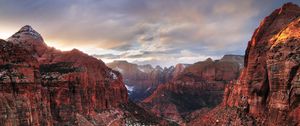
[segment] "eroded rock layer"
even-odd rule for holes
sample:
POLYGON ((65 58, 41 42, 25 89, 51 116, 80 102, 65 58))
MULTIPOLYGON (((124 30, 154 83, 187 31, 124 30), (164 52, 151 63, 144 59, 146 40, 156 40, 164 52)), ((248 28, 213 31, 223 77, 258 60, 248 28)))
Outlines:
POLYGON ((109 68, 101 61, 85 54, 75 49, 71 51, 63 52, 47 46, 40 35, 29 26, 24 26, 23 28, 7 40, 0 40, 0 112, 0 125, 79 125, 80 121, 78 117, 84 118, 89 121, 94 119, 98 113, 104 110, 118 107, 122 104, 126 104, 128 101, 126 89, 122 81, 122 78, 119 73, 109 68))
POLYGON ((107 66, 113 69, 114 70, 118 71, 122 74, 124 78, 124 82, 128 90, 129 96, 129 98, 135 102, 138 102, 143 100, 147 97, 151 95, 158 86, 167 82, 172 79, 183 71, 187 65, 188 64, 179 64, 174 67, 172 66, 168 68, 166 66, 164 69, 157 65, 154 69, 151 65, 139 65, 125 61, 115 61, 107 64, 107 66))
POLYGON ((151 96, 144 100, 141 104, 145 108, 150 110, 157 115, 167 119, 175 121, 183 125, 188 119, 185 117, 191 112, 200 109, 204 109, 211 108, 221 103, 223 96, 223 91, 227 83, 238 78, 240 70, 240 66, 238 62, 229 60, 218 60, 214 61, 210 58, 205 61, 198 62, 189 66, 180 74, 174 79, 163 85, 160 85, 151 96))
POLYGON ((235 107, 236 112, 230 111, 238 115, 238 118, 231 118, 231 114, 225 113, 216 114, 216 110, 209 113, 210 117, 207 116, 200 118, 192 124, 207 124, 205 125, 217 124, 216 119, 219 124, 242 125, 246 122, 243 117, 251 116, 252 118, 248 118, 248 125, 300 125, 300 109, 299 105, 300 97, 300 87, 300 68, 299 70, 300 61, 300 7, 291 3, 287 3, 280 8, 275 10, 272 14, 264 19, 254 33, 254 34, 248 44, 245 57, 245 67, 238 81, 233 83, 227 87, 225 91, 223 105, 219 106, 220 111, 228 111, 235 107))

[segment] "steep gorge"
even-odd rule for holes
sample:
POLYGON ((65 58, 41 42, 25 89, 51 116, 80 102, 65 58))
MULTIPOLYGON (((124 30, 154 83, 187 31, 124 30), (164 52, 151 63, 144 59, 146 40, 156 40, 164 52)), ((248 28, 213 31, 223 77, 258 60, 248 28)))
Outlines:
POLYGON ((241 69, 240 64, 242 60, 232 60, 235 59, 242 59, 243 56, 231 55, 225 55, 222 59, 214 61, 210 58, 204 61, 200 61, 185 68, 185 70, 176 77, 165 84, 158 87, 151 96, 145 99, 141 104, 144 108, 153 112, 158 116, 183 124, 190 119, 187 117, 190 113, 194 111, 203 109, 207 110, 212 108, 216 106, 221 103, 223 96, 223 91, 226 84, 238 78, 241 69))
POLYGON ((47 46, 40 34, 27 25, 23 27, 11 37, 6 40, 0 40, 0 113, 0 125, 8 126, 13 125, 90 125, 105 125, 146 124, 148 125, 161 123, 169 124, 147 112, 128 100, 128 96, 127 91, 120 73, 109 68, 101 61, 76 49, 69 51, 61 51, 47 46))

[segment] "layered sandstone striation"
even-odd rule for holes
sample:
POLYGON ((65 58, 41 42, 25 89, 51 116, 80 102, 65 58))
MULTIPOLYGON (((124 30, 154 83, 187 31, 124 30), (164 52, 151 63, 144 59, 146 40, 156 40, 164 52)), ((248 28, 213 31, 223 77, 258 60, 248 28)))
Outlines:
MULTIPOLYGON (((102 125, 95 120, 100 119, 99 114, 105 110, 117 108, 121 105, 127 105, 128 101, 127 91, 124 84, 120 73, 109 68, 100 60, 87 55, 75 49, 71 51, 60 51, 50 47, 45 44, 41 35, 34 30, 29 26, 25 26, 6 41, 0 40, 0 111, 1 111, 0 120, 0 125, 81 125, 85 121, 95 125, 102 125)), ((125 117, 121 115, 124 122, 125 117)))
POLYGON ((214 61, 210 58, 204 61, 198 62, 187 67, 186 67, 182 73, 176 76, 176 78, 170 81, 163 85, 160 85, 151 96, 144 100, 141 104, 145 108, 150 110, 157 115, 167 119, 175 121, 179 123, 184 124, 187 119, 186 117, 188 113, 200 109, 206 108, 211 108, 221 103, 223 95, 223 91, 227 83, 238 78, 240 70, 240 64, 234 61, 228 61, 218 60, 214 61))
POLYGON ((115 61, 107 64, 108 66, 114 70, 118 71, 123 75, 124 81, 128 90, 129 96, 130 99, 136 102, 142 101, 143 100, 147 97, 151 95, 156 88, 160 85, 165 83, 173 79, 173 77, 182 72, 187 65, 183 64, 177 64, 175 68, 172 66, 168 68, 167 67, 163 68, 162 69, 159 65, 154 68, 150 65, 139 65, 125 61, 115 61))
POLYGON ((238 125, 245 125, 244 122, 248 122, 247 125, 299 125, 300 120, 299 116, 300 84, 300 71, 299 67, 300 63, 300 7, 291 3, 287 3, 280 8, 275 10, 272 14, 264 19, 254 33, 254 34, 248 44, 245 57, 245 67, 238 81, 233 83, 227 87, 225 91, 223 105, 220 105, 218 109, 221 111, 229 111, 231 112, 216 114, 217 111, 210 112, 210 117, 206 116, 201 118, 191 124, 208 124, 206 125, 217 124, 215 120, 222 120, 221 124, 238 125), (243 119, 250 116, 248 121, 243 119))
POLYGON ((23 48, 19 45, 15 45, 12 43, 2 40, 0 40, 0 82, 1 86, 0 91, 0 108, 1 113, 0 118, 0 124, 3 125, 49 125, 53 124, 52 116, 50 110, 50 105, 48 97, 44 94, 48 91, 43 88, 38 78, 40 77, 39 70, 38 71, 39 65, 37 59, 32 56, 27 50, 23 48))

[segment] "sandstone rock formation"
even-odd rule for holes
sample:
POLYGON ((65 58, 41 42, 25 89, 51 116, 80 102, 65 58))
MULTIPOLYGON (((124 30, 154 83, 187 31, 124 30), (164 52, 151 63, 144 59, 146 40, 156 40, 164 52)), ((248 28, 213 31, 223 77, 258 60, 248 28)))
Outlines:
POLYGON ((240 69, 241 68, 245 67, 243 66, 244 64, 244 56, 240 55, 226 54, 228 55, 225 55, 219 60, 223 61, 227 61, 236 62, 240 65, 240 69))
POLYGON ((245 57, 245 67, 238 81, 233 83, 226 88, 224 96, 223 104, 219 106, 216 110, 209 112, 208 116, 201 117, 192 122, 190 125, 197 125, 201 124, 212 125, 224 124, 233 125, 300 125, 300 109, 299 105, 300 97, 300 90, 299 86, 300 82, 300 71, 299 67, 300 63, 300 7, 291 3, 287 3, 280 8, 275 10, 272 14, 264 19, 254 33, 251 40, 249 41, 245 57))
POLYGON ((159 124, 161 120, 149 114, 137 106, 128 101, 128 95, 120 73, 109 68, 100 60, 87 55, 78 50, 67 51, 63 52, 47 46, 44 42, 40 34, 38 33, 29 26, 25 26, 6 41, 0 40, 0 124, 4 126, 17 125, 101 125, 150 124, 159 124), (143 118, 146 115, 153 119, 148 121, 143 118))
POLYGON ((190 66, 190 64, 184 64, 178 63, 180 64, 176 64, 174 70, 172 74, 172 79, 176 78, 184 71, 186 67, 190 66))
POLYGON ((172 79, 177 74, 181 73, 184 69, 185 68, 183 64, 179 65, 175 68, 172 66, 168 68, 164 68, 164 69, 157 65, 154 69, 151 65, 139 65, 127 62, 128 61, 115 61, 113 62, 107 64, 107 65, 114 70, 118 71, 123 75, 125 83, 129 93, 129 98, 134 101, 137 102, 142 100, 151 95, 153 92, 158 86, 158 85, 163 84, 172 79))
POLYGON ((185 69, 182 73, 172 80, 163 85, 160 85, 154 93, 149 97, 143 101, 142 106, 150 110, 157 115, 170 120, 175 121, 181 124, 184 124, 186 119, 182 117, 185 117, 189 113, 198 109, 206 108, 210 108, 215 106, 222 102, 223 92, 226 84, 233 80, 237 79, 239 75, 240 69, 240 64, 234 61, 228 61, 218 60, 214 61, 210 58, 205 61, 198 62, 187 67, 185 69))

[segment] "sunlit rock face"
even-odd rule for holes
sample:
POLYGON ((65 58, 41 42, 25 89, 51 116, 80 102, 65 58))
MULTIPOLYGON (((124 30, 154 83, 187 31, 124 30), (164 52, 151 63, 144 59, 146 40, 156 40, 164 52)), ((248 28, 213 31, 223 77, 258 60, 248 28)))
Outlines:
POLYGON ((40 35, 29 26, 25 26, 6 41, 0 40, 0 82, 1 86, 0 93, 0 106, 1 110, 0 121, 0 125, 76 125, 79 123, 77 119, 78 115, 83 118, 90 120, 94 119, 95 115, 102 110, 107 109, 111 109, 117 107, 121 104, 125 104, 128 102, 126 89, 122 81, 122 78, 119 73, 110 69, 101 61, 85 54, 77 50, 62 52, 47 46, 40 35))
POLYGON ((168 68, 161 68, 160 66, 156 66, 154 69, 151 65, 139 65, 127 62, 128 61, 115 61, 111 63, 106 64, 114 70, 119 71, 122 75, 124 79, 124 83, 125 83, 129 94, 129 98, 134 101, 137 102, 141 101, 152 94, 155 89, 161 84, 163 84, 170 80, 175 76, 183 71, 187 65, 183 64, 178 64, 175 68, 172 66, 168 68))
POLYGON ((185 118, 189 113, 198 109, 211 108, 221 103, 223 96, 223 91, 227 83, 238 78, 241 69, 239 63, 233 60, 218 60, 214 61, 210 58, 206 60, 199 62, 186 67, 183 72, 178 75, 172 80, 163 85, 160 85, 154 93, 143 101, 140 105, 147 109, 148 109, 159 116, 175 121, 181 124, 185 123, 187 119, 185 118))
POLYGON ((128 94, 124 83, 120 73, 109 68, 101 61, 86 54, 76 49, 69 51, 60 51, 49 47, 45 44, 41 35, 29 26, 24 26, 23 28, 7 40, 0 40, 0 125, 4 126, 19 125, 23 126, 32 125, 36 126, 40 125, 44 126, 59 125, 101 126, 106 125, 168 125, 173 123, 165 120, 149 113, 134 103, 128 100, 128 94))
POLYGON ((211 117, 206 116, 197 120, 192 124, 201 124, 216 124, 216 119, 220 119, 218 123, 234 125, 241 125, 247 123, 253 125, 299 125, 300 120, 299 115, 300 109, 299 105, 300 95, 299 81, 300 75, 300 71, 299 67, 300 63, 300 12, 300 7, 291 3, 287 3, 280 8, 275 10, 271 15, 267 17, 261 22, 260 26, 256 29, 252 38, 249 42, 246 52, 245 61, 245 67, 238 81, 227 87, 225 91, 223 105, 219 107, 219 111, 229 111, 233 114, 223 113, 217 114, 217 111, 213 111, 209 114, 211 117), (250 120, 246 120, 242 117, 247 117, 251 116, 250 120))

